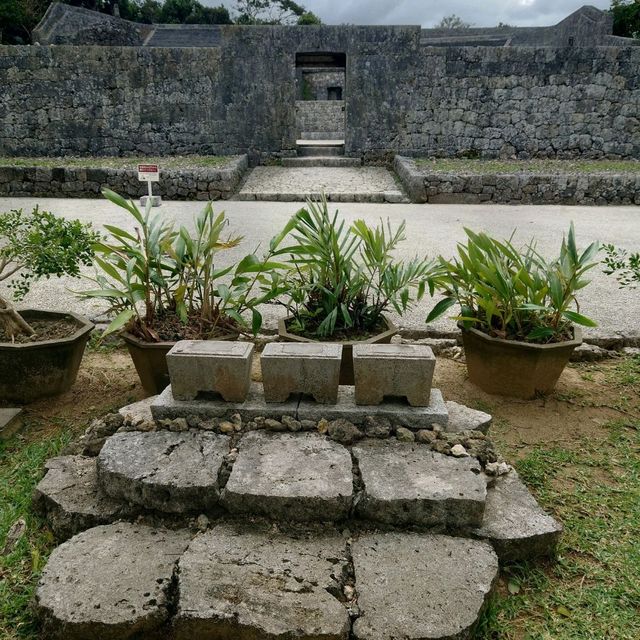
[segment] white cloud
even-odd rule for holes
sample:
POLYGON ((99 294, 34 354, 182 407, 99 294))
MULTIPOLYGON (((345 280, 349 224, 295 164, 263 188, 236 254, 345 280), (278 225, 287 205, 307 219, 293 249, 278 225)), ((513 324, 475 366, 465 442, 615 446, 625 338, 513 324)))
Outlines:
MULTIPOLYGON (((586 0, 450 0, 446 2, 439 0, 299 0, 300 4, 317 14, 325 24, 419 24, 425 27, 435 26, 444 16, 455 14, 476 26, 494 26, 501 22, 519 26, 547 26, 556 24, 584 4, 586 0)), ((601 9, 607 9, 610 5, 610 0, 591 0, 590 4, 601 9)), ((204 0, 204 4, 211 6, 220 4, 220 0, 204 0)), ((223 0, 223 4, 231 8, 235 5, 234 0, 223 0)))

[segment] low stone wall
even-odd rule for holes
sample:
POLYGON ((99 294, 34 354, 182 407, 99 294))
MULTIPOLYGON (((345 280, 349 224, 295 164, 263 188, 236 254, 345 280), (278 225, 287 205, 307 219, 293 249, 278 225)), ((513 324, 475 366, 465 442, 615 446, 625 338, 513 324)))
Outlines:
MULTIPOLYGON (((15 165, 0 165, 0 196, 62 197, 75 198, 97 197, 104 186, 126 197, 135 198, 147 194, 147 183, 138 182, 137 170, 120 168, 19 166, 15 165)), ((235 191, 248 167, 248 157, 244 155, 230 158, 228 164, 218 167, 199 167, 161 170, 161 182, 153 184, 153 193, 174 200, 208 200, 229 199, 235 191)))
POLYGON ((640 205, 640 174, 585 173, 579 174, 534 174, 530 173, 504 174, 469 174, 433 172, 420 168, 412 159, 396 156, 394 162, 394 168, 413 202, 424 203, 459 204, 493 203, 506 204, 555 204, 578 205, 640 205))
POLYGON ((296 114, 298 134, 302 132, 332 132, 339 133, 344 136, 345 117, 344 110, 344 101, 332 100, 320 100, 316 101, 296 101, 296 114))

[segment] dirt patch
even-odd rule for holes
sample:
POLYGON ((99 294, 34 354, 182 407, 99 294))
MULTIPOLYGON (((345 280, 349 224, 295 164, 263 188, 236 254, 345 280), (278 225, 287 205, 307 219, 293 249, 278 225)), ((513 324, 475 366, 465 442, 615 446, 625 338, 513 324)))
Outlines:
MULTIPOLYGON (((34 336, 18 335, 13 342, 21 344, 29 344, 49 340, 58 340, 72 336, 79 328, 78 324, 70 319, 34 319, 28 321, 30 326, 36 332, 34 336)), ((12 342, 11 338, 4 330, 0 328, 0 343, 4 342, 8 343, 12 342)))

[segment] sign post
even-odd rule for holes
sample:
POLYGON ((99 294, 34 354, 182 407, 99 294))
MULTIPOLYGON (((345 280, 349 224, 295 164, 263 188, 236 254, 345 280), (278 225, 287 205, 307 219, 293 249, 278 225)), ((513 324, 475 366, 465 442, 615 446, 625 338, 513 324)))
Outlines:
POLYGON ((146 207, 147 201, 151 200, 151 206, 155 207, 161 205, 161 196, 154 196, 152 190, 152 182, 159 182, 160 179, 159 174, 159 166, 156 164, 138 164, 138 180, 142 182, 147 182, 148 188, 148 195, 141 198, 140 203, 142 207, 146 207))

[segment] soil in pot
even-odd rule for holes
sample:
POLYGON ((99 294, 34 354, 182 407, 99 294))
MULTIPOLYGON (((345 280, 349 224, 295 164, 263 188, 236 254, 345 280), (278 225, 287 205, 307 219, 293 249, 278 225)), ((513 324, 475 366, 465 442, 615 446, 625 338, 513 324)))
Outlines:
POLYGON ((50 340, 56 340, 71 337, 78 329, 77 323, 67 318, 43 319, 30 319, 29 324, 36 334, 32 336, 21 334, 17 336, 13 340, 0 327, 0 343, 28 344, 50 340))

